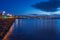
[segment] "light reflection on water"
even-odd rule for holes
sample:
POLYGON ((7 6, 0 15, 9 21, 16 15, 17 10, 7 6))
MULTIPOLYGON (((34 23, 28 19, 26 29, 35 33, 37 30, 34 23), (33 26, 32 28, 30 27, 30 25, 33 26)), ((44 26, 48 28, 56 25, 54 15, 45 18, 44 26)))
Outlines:
POLYGON ((11 39, 9 40, 59 40, 60 38, 59 39, 60 35, 59 37, 60 33, 59 35, 60 31, 59 32, 60 28, 59 25, 60 27, 60 21, 58 20, 50 20, 36 19, 19 19, 18 21, 18 25, 17 27, 15 22, 14 28, 12 32, 12 33, 9 38, 11 39), (12 36, 13 34, 13 38, 12 36))

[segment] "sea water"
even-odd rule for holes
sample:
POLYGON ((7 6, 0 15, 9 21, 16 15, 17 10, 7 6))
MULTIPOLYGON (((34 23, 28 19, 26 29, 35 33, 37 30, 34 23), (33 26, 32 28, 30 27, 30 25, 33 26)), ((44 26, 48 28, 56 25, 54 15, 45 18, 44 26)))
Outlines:
POLYGON ((60 19, 17 19, 14 23, 13 31, 12 32, 9 38, 9 40, 60 40, 60 19))

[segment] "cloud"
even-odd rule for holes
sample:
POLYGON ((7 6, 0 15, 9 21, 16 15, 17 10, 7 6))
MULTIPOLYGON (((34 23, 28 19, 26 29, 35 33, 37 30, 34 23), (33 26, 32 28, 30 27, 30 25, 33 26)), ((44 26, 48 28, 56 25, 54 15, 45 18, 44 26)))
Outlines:
POLYGON ((43 2, 37 3, 31 6, 33 7, 40 10, 48 12, 54 12, 58 10, 56 9, 60 7, 60 1, 54 0, 56 1, 52 0, 48 2, 43 2))

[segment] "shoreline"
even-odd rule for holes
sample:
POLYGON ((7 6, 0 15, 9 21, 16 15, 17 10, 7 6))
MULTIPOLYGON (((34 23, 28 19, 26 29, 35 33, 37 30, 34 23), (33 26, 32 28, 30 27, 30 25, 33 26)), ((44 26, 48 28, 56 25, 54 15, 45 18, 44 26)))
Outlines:
POLYGON ((3 39, 1 40, 9 40, 9 36, 11 33, 13 29, 11 25, 11 29, 10 27, 9 32, 7 32, 7 33, 3 39))

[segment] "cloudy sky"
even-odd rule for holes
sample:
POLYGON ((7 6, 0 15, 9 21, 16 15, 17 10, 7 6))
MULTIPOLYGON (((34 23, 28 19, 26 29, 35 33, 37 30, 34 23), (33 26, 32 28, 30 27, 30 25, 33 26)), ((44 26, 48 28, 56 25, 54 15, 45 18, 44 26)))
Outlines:
MULTIPOLYGON (((26 14, 38 14, 45 13, 43 12, 45 11, 42 11, 31 6, 41 2, 49 2, 49 0, 0 0, 0 12, 5 11, 8 13, 8 12, 11 13, 16 14, 14 15, 26 14)), ((60 8, 57 9, 59 10, 55 13, 59 12, 60 8)), ((45 12, 46 13, 52 13, 50 12, 45 12)))

